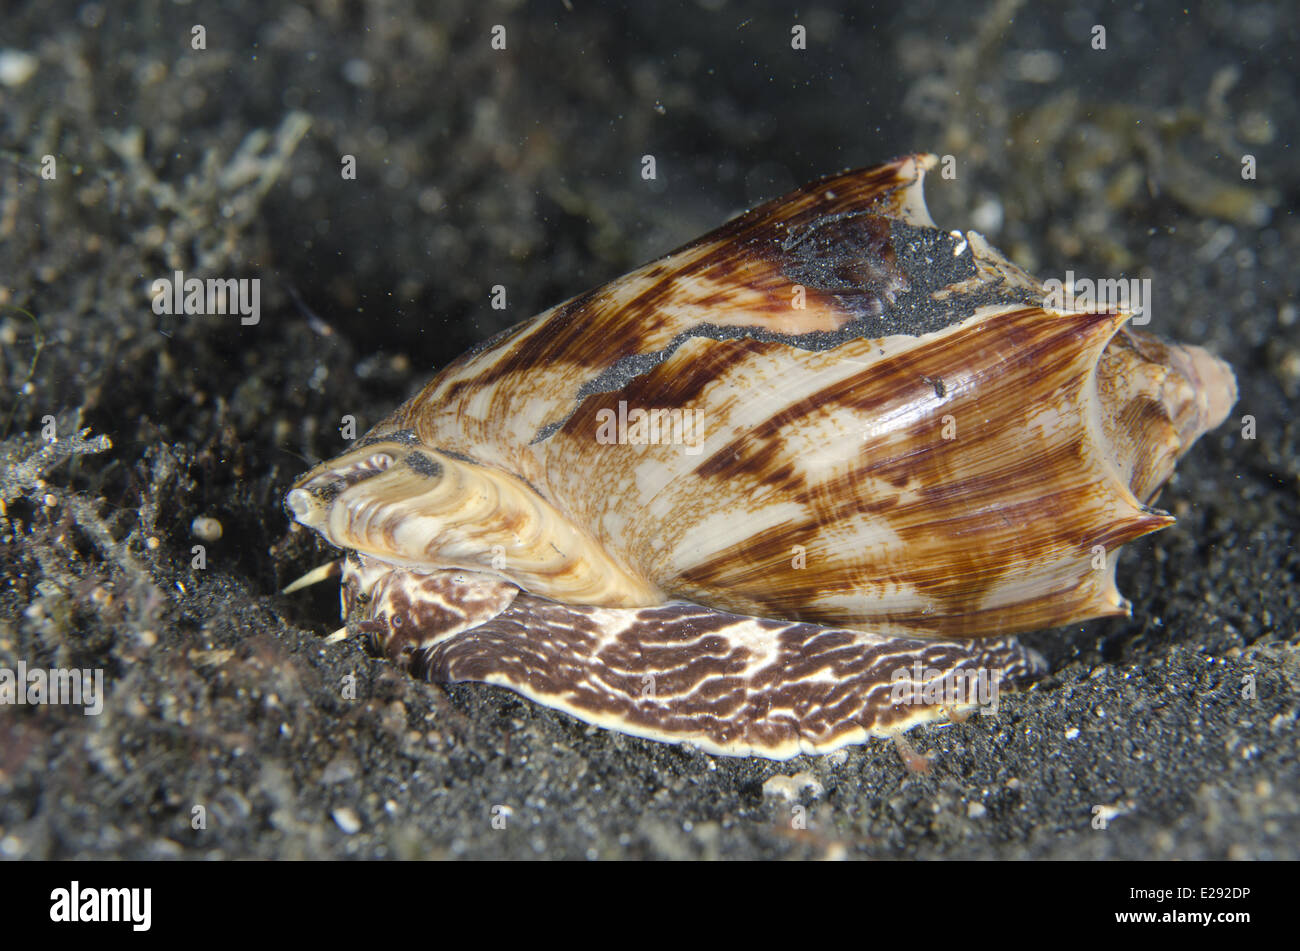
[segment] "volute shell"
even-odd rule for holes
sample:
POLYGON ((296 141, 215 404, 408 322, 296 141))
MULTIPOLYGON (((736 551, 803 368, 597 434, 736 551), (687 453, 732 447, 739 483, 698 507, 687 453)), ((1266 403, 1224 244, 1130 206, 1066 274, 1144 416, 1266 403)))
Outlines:
MULTIPOLYGON (((1043 285, 1004 259, 977 234, 940 231, 925 210, 920 184, 933 156, 911 156, 874 169, 836 175, 762 206, 668 256, 527 321, 456 361, 372 432, 362 453, 434 458, 445 477, 431 480, 401 465, 351 487, 325 528, 332 541, 399 565, 487 570, 540 595, 571 603, 629 607, 680 598, 739 613, 922 636, 974 637, 1046 627, 1128 610, 1114 583, 1115 549, 1173 521, 1148 504, 1196 436, 1221 420, 1235 397, 1230 369, 1198 347, 1176 347, 1123 328, 1128 314, 1045 309, 1043 285), (596 435, 628 409, 693 414, 700 426, 694 444, 605 444, 596 435), (446 491, 451 472, 465 491, 446 491), (498 508, 485 520, 484 498, 498 508), (557 556, 543 565, 535 549, 557 556)), ((327 483, 351 464, 347 455, 322 469, 327 483)), ((299 520, 320 525, 304 495, 299 520)))
POLYGON ((303 475, 286 499, 293 516, 348 552, 340 571, 347 624, 420 676, 497 683, 599 725, 725 754, 779 757, 827 751, 972 706, 975 698, 937 685, 1021 683, 1042 671, 1042 659, 1005 635, 1129 610, 1114 584, 1117 548, 1174 520, 1150 504, 1196 437, 1225 419, 1237 395, 1231 370, 1201 348, 1170 344, 1125 326, 1128 313, 1049 307, 1045 286, 1005 259, 978 234, 940 231, 926 213, 920 183, 935 157, 919 155, 817 181, 740 217, 675 252, 518 325, 455 361, 351 450, 303 475))

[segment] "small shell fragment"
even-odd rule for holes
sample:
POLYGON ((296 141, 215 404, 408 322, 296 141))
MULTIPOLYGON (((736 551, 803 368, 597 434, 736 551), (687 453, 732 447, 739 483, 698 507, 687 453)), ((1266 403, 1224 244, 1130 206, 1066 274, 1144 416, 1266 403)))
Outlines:
POLYGON ((209 516, 199 516, 192 520, 191 528, 192 534, 203 541, 212 542, 218 541, 222 537, 223 531, 222 523, 217 518, 209 516))

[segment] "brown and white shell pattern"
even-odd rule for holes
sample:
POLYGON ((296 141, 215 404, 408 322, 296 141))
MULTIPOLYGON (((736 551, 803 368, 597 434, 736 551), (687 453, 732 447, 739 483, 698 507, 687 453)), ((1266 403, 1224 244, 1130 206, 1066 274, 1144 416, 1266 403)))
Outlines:
POLYGON ((342 566, 345 617, 377 647, 430 679, 495 682, 598 725, 725 754, 776 757, 827 751, 975 705, 975 698, 931 688, 986 674, 1009 686, 1039 674, 1042 661, 1007 635, 1129 611, 1114 582, 1115 549, 1174 520, 1150 504, 1194 439, 1224 420, 1236 397, 1232 370, 1201 348, 1170 344, 1125 326, 1129 313, 1048 308, 1044 285, 1006 260, 976 232, 943 232, 928 217, 920 184, 935 157, 922 154, 822 179, 751 211, 677 251, 517 325, 455 361, 349 451, 302 476, 286 500, 293 517, 348 553, 342 566))

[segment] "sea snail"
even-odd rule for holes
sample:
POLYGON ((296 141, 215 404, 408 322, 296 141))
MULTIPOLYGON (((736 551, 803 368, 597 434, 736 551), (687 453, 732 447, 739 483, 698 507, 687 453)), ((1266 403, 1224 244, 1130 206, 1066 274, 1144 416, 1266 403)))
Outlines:
POLYGON ((1131 315, 1114 308, 1053 307, 1045 285, 1008 261, 978 234, 937 229, 925 208, 921 182, 935 156, 917 155, 819 180, 746 213, 675 252, 515 326, 457 359, 348 451, 302 476, 285 499, 292 517, 347 553, 290 588, 340 574, 346 631, 367 633, 372 646, 429 680, 497 683, 599 726, 721 754, 781 757, 830 751, 978 705, 971 683, 1018 685, 1042 673, 1043 660, 1008 635, 1129 611, 1113 580, 1118 547, 1175 521, 1149 504, 1195 439, 1224 420, 1237 396, 1232 369, 1201 348, 1171 344, 1125 326, 1131 315))

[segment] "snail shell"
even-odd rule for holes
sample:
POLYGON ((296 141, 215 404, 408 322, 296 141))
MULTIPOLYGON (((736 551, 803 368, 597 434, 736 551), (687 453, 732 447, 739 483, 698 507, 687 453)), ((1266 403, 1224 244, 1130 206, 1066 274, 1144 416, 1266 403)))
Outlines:
POLYGON ((1150 503, 1196 437, 1223 421, 1237 396, 1231 369, 1201 348, 1171 344, 1125 326, 1129 313, 1048 307, 1046 288, 972 232, 942 232, 929 218, 920 187, 934 156, 920 155, 823 179, 753 210, 663 258, 519 324, 453 362, 351 450, 303 475, 286 499, 293 517, 348 552, 343 568, 343 612, 379 648, 431 679, 496 682, 599 725, 728 754, 778 757, 831 750, 969 705, 970 697, 918 698, 923 687, 981 670, 1018 683, 1041 671, 1041 659, 1005 635, 1129 611, 1113 577, 1119 546, 1174 522, 1150 503))

